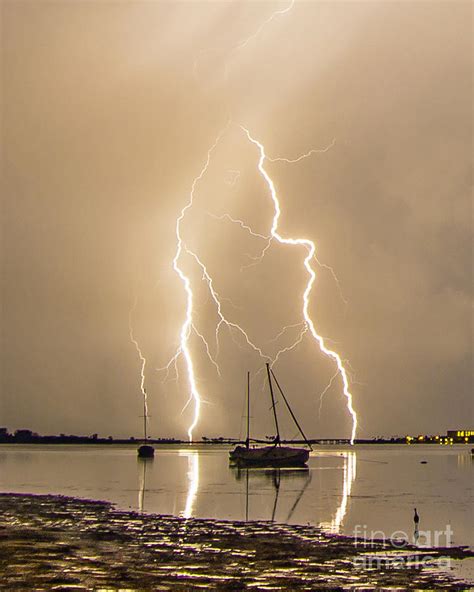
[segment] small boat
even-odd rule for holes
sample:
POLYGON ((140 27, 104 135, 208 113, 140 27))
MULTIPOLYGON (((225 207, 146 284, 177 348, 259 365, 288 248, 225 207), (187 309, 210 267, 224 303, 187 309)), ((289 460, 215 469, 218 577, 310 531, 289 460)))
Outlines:
POLYGON ((144 445, 139 446, 138 451, 138 456, 141 458, 150 458, 154 457, 154 450, 153 446, 144 444, 144 445))
POLYGON ((230 463, 239 467, 304 467, 309 458, 309 450, 312 450, 311 446, 303 432, 273 372, 267 362, 266 366, 275 424, 276 434, 272 445, 255 447, 250 447, 250 373, 247 374, 247 435, 245 446, 239 445, 233 450, 229 452, 229 457, 230 463), (307 445, 310 449, 281 445, 278 420, 275 404, 275 398, 273 389, 272 376, 296 425, 307 445))
POLYGON ((143 415, 144 423, 144 444, 140 445, 137 451, 139 458, 154 458, 154 448, 148 443, 147 428, 147 418, 148 420, 145 398, 144 396, 144 411, 143 415))
POLYGON ((247 448, 244 446, 238 446, 232 451, 229 454, 231 462, 241 466, 272 467, 304 467, 309 457, 309 451, 305 449, 286 446, 282 446, 279 443, 274 445, 255 448, 247 448))

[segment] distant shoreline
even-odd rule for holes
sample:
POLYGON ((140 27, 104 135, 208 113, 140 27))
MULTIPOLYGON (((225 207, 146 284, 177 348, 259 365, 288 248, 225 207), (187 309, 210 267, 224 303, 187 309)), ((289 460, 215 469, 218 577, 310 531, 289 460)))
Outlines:
MULTIPOLYGON (((29 438, 19 438, 12 436, 0 439, 0 445, 23 445, 27 444, 40 445, 63 445, 67 444, 78 445, 140 445, 144 440, 132 437, 127 439, 101 438, 95 438, 84 436, 36 436, 29 438)), ((226 446, 245 445, 245 441, 229 438, 204 439, 192 441, 171 438, 153 439, 149 438, 147 442, 153 445, 171 445, 192 446, 196 445, 205 446, 228 445, 226 446)), ((409 446, 418 445, 439 445, 438 442, 424 440, 407 442, 405 438, 395 439, 382 439, 356 439, 353 445, 405 445, 409 446)), ((332 439, 312 439, 307 441, 313 446, 333 446, 350 445, 349 439, 332 439)), ((281 444, 305 445, 304 440, 281 440, 281 444)), ((251 444, 261 444, 272 445, 272 440, 253 440, 251 444)), ((450 444, 461 444, 468 447, 472 446, 473 442, 454 442, 450 444)))
MULTIPOLYGON (((7 427, 0 427, 0 444, 88 444, 101 445, 120 444, 135 445, 144 443, 144 439, 133 436, 127 438, 101 437, 96 433, 89 435, 60 434, 46 435, 39 434, 29 429, 18 429, 10 434, 7 427)), ((450 445, 455 443, 474 444, 474 430, 453 430, 444 435, 430 435, 379 437, 360 439, 355 439, 354 444, 405 444, 409 445, 422 444, 450 445)), ((210 437, 202 436, 200 440, 190 441, 172 437, 160 438, 148 438, 147 442, 154 445, 165 444, 192 445, 246 445, 246 439, 227 437, 222 436, 216 437, 210 437)), ((281 444, 308 445, 351 445, 350 438, 333 437, 329 438, 296 439, 292 440, 281 439, 281 444)), ((269 436, 261 439, 253 438, 249 440, 251 444, 258 444, 271 445, 275 443, 275 439, 269 436)))

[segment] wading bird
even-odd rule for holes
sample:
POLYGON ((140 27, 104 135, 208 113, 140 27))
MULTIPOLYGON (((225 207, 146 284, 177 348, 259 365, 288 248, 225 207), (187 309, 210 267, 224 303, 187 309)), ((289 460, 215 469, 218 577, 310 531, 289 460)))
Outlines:
POLYGON ((420 518, 417 512, 417 510, 418 509, 414 508, 414 517, 413 519, 415 524, 415 528, 417 528, 420 520, 420 518))

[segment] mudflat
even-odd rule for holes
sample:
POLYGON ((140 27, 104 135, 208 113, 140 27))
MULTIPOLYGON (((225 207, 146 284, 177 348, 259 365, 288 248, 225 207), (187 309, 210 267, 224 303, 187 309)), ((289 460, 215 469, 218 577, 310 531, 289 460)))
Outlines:
POLYGON ((372 543, 368 547, 348 537, 327 534, 315 527, 287 525, 265 522, 243 522, 189 519, 117 510, 110 503, 49 495, 0 494, 0 590, 62 590, 66 591, 99 590, 119 591, 266 590, 296 591, 306 590, 465 590, 470 586, 432 568, 437 561, 448 558, 460 559, 474 556, 467 548, 421 549, 408 545, 395 547, 390 543, 372 543))

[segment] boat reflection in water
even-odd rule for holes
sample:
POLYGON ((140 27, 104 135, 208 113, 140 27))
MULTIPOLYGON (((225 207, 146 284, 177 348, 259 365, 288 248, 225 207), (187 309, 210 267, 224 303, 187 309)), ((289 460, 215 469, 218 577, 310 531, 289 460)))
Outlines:
POLYGON ((335 534, 339 533, 343 522, 347 512, 348 501, 351 494, 352 486, 356 476, 356 469, 357 461, 355 452, 344 452, 340 454, 344 459, 343 474, 342 495, 340 503, 333 519, 329 522, 323 522, 319 525, 324 529, 335 534))
POLYGON ((147 467, 153 464, 153 457, 147 458, 138 457, 139 479, 138 502, 138 508, 140 512, 145 512, 145 501, 146 485, 146 481, 147 467))
POLYGON ((267 518, 274 522, 276 518, 280 493, 281 483, 285 483, 298 484, 299 490, 286 516, 279 516, 279 521, 290 522, 295 511, 311 481, 311 474, 308 468, 304 467, 299 469, 283 469, 275 468, 271 469, 253 468, 243 468, 237 467, 232 469, 234 476, 237 481, 245 481, 245 521, 252 519, 262 520, 266 518, 260 515, 249 518, 249 515, 252 510, 250 506, 250 500, 252 496, 262 498, 262 481, 271 484, 274 491, 274 497, 272 506, 271 517, 267 518))

